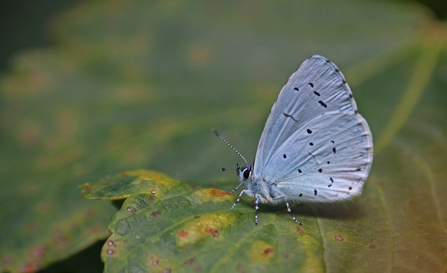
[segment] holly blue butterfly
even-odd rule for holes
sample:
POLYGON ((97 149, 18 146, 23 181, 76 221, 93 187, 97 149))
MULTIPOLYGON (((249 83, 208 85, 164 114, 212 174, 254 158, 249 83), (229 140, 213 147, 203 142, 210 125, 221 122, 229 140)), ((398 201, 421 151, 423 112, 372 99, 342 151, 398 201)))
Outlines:
MULTIPOLYGON (((253 167, 247 163, 243 156, 238 153, 245 160, 246 166, 235 165, 240 182, 236 190, 244 183, 247 188, 241 191, 232 209, 235 207, 244 193, 255 198, 255 222, 257 225, 259 203, 285 203, 296 224, 301 224, 291 213, 289 201, 318 202, 334 202, 350 199, 361 194, 363 186, 369 174, 373 159, 373 147, 372 134, 366 121, 357 111, 357 106, 352 93, 343 75, 337 66, 324 57, 315 55, 306 60, 289 79, 280 92, 278 97, 272 108, 259 141, 253 167)), ((222 140, 226 141, 215 131, 222 140)))

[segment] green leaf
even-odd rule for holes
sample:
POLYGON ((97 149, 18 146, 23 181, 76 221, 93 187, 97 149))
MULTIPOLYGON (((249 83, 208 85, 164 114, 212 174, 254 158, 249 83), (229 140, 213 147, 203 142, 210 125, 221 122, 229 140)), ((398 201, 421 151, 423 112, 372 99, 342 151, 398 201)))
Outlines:
MULTIPOLYGON (((15 58, 11 70, 0 78, 0 174, 0 271, 34 271, 71 256, 109 234, 107 226, 115 210, 109 202, 93 202, 82 199, 76 187, 80 184, 111 174, 138 168, 148 168, 166 173, 173 178, 206 188, 232 190, 238 183, 234 174, 219 173, 218 168, 232 166, 241 160, 209 131, 214 127, 251 161, 255 154, 257 142, 271 107, 282 85, 303 60, 313 54, 324 55, 338 65, 353 90, 360 112, 369 122, 375 141, 376 153, 370 177, 365 185, 364 194, 354 203, 325 206, 303 205, 293 209, 302 224, 302 235, 292 231, 276 236, 271 227, 282 221, 288 226, 291 220, 282 207, 261 206, 260 225, 253 227, 252 201, 242 202, 231 212, 222 201, 220 211, 243 215, 235 220, 260 236, 275 238, 264 241, 269 245, 277 246, 291 235, 306 236, 297 247, 301 252, 286 253, 301 262, 297 267, 307 270, 377 272, 445 271, 447 256, 447 199, 446 166, 447 95, 446 68, 447 28, 444 22, 436 21, 424 7, 409 2, 341 1, 198 1, 104 1, 84 2, 56 17, 48 31, 54 40, 54 46, 24 52, 15 58), (277 218, 271 225, 265 224, 277 218)), ((238 253, 253 253, 242 240, 238 253)), ((295 271, 295 266, 288 267, 278 262, 279 271, 295 271)), ((277 247, 270 255, 283 259, 277 247)), ((223 262, 214 270, 224 270, 227 263, 223 262)), ((231 246, 238 243, 236 234, 231 246)))
POLYGON ((367 184, 364 195, 355 201, 329 205, 305 204, 292 209, 304 225, 298 226, 287 213, 284 205, 275 207, 264 205, 259 212, 259 225, 254 224, 253 200, 244 200, 233 210, 229 210, 237 198, 227 192, 215 189, 197 189, 153 171, 137 170, 103 179, 94 184, 88 183, 83 186, 83 196, 87 199, 112 200, 126 199, 120 210, 112 219, 109 228, 112 233, 102 250, 102 258, 106 265, 105 272, 140 271, 159 272, 222 272, 243 271, 254 272, 293 271, 304 272, 347 271, 372 272, 388 271, 393 268, 393 256, 399 257, 395 261, 406 260, 405 267, 420 266, 430 270, 443 267, 443 258, 432 257, 428 262, 407 254, 414 252, 429 256, 437 252, 442 253, 445 248, 445 234, 438 222, 436 213, 429 214, 425 212, 437 207, 433 204, 427 203, 419 207, 417 202, 400 205, 401 209, 412 210, 414 214, 426 214, 426 223, 414 222, 406 227, 399 226, 399 222, 411 217, 400 212, 387 211, 386 205, 399 206, 399 198, 384 203, 384 199, 392 197, 394 192, 402 192, 402 188, 413 185, 385 185, 375 182, 367 184), (425 235, 423 240, 410 237, 420 232, 425 235), (392 231, 398 227, 398 235, 392 231))

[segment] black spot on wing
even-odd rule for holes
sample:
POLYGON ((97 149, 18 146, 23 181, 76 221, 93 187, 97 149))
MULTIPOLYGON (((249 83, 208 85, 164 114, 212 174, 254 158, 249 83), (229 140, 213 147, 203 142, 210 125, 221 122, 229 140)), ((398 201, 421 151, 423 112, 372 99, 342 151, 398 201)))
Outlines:
POLYGON ((298 169, 298 173, 302 173, 302 170, 300 169, 298 169))
POLYGON ((312 83, 308 83, 313 89, 314 85, 313 83, 312 83))
POLYGON ((295 91, 299 91, 299 88, 298 87, 294 87, 294 88, 295 91))
POLYGON ((287 155, 285 154, 283 154, 283 158, 287 158, 287 155))
POLYGON ((325 108, 327 108, 327 106, 324 102, 320 100, 320 101, 317 102, 321 103, 319 104, 325 108))
POLYGON ((310 134, 313 132, 309 129, 307 129, 307 133, 310 134))
POLYGON ((317 194, 317 190, 315 188, 314 190, 314 194, 316 197, 317 194))
POLYGON ((320 96, 320 92, 319 94, 317 91, 313 91, 315 95, 320 96))

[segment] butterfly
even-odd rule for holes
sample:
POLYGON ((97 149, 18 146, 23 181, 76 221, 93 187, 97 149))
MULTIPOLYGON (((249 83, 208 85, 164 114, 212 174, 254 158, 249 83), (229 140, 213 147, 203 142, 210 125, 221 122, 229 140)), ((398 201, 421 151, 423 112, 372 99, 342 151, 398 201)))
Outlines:
MULTIPOLYGON (((232 208, 233 210, 243 194, 255 198, 255 225, 258 221, 259 203, 285 203, 288 211, 297 224, 301 224, 291 212, 289 202, 335 202, 350 199, 361 194, 363 186, 369 174, 373 160, 373 144, 372 135, 367 122, 358 112, 356 103, 345 78, 336 65, 324 57, 315 55, 306 60, 290 77, 280 92, 272 108, 259 141, 253 166, 249 165, 243 156, 230 145, 246 162, 245 166, 235 165, 240 182, 236 189, 245 184, 247 188, 242 190, 232 208)), ((214 132, 229 145, 216 131, 214 132)))

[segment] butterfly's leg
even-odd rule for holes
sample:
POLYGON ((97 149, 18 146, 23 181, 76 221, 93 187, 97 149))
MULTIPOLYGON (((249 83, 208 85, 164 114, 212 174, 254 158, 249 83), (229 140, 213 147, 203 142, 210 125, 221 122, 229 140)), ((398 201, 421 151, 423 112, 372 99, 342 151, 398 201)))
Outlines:
POLYGON ((284 199, 285 202, 287 207, 287 212, 291 215, 293 219, 297 224, 302 225, 302 223, 298 221, 292 213, 291 208, 290 210, 290 206, 285 197, 285 195, 283 195, 273 198, 274 200, 283 199, 284 199))
POLYGON ((245 182, 241 182, 235 189, 230 192, 231 193, 232 193, 236 190, 240 188, 239 187, 245 182))
POLYGON ((259 224, 258 223, 258 212, 259 208, 258 203, 258 195, 256 195, 255 198, 255 225, 259 224))
POLYGON ((249 190, 242 190, 239 195, 236 201, 233 205, 231 209, 235 209, 234 208, 240 200, 240 199, 244 193, 248 194, 249 196, 251 193, 251 191, 249 190))
POLYGON ((290 213, 290 214, 295 222, 300 225, 302 225, 302 223, 298 221, 292 213, 291 209, 290 208, 289 204, 285 198, 284 198, 287 208, 287 212, 290 213))

